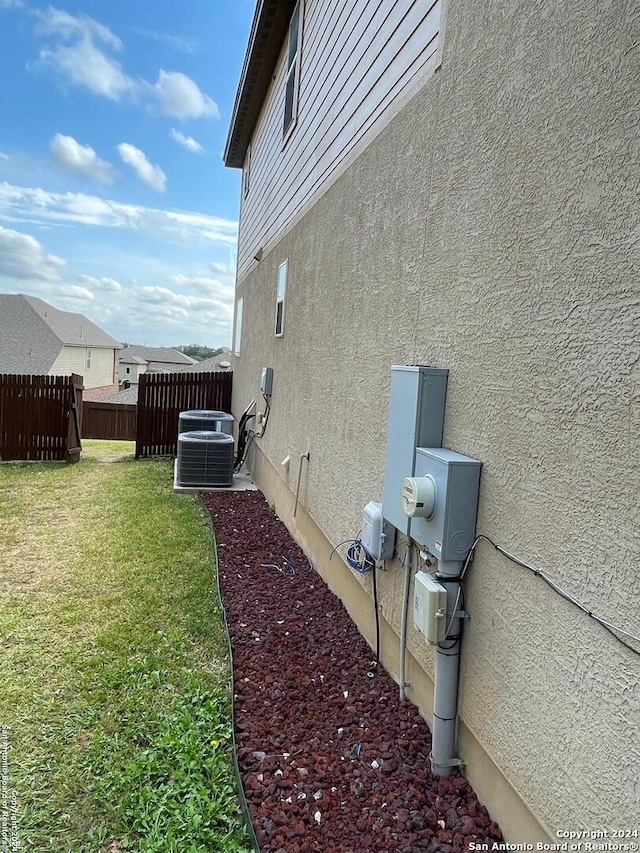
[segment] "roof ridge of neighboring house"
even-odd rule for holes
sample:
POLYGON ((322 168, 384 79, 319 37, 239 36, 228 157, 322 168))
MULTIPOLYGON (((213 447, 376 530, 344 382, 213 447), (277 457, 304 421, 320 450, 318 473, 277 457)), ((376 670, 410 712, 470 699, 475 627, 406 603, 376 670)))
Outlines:
POLYGON ((65 346, 83 346, 91 348, 116 348, 121 349, 121 344, 114 338, 83 314, 76 312, 64 311, 37 297, 24 294, 19 294, 47 326, 56 337, 65 346))

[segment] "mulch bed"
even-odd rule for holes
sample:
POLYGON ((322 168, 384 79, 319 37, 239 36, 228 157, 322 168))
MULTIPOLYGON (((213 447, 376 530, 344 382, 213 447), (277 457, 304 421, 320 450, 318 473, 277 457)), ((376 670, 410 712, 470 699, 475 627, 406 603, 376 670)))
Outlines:
MULTIPOLYGON (((220 584, 233 648, 236 733, 239 764, 254 830, 263 853, 376 853, 445 853, 469 850, 469 842, 491 842, 503 839, 499 827, 490 818, 465 778, 456 772, 448 779, 433 777, 428 766, 432 739, 426 724, 412 703, 399 701, 397 684, 381 669, 370 678, 372 652, 336 596, 331 593, 259 492, 217 492, 203 497, 214 524, 218 551, 220 584)), ((350 571, 337 561, 336 570, 350 571)))

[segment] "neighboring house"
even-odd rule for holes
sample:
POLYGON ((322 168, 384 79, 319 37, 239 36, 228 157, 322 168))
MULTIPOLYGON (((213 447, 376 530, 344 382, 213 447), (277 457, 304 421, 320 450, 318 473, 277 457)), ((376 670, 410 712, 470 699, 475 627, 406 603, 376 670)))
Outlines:
POLYGON ((191 357, 172 348, 127 347, 122 351, 120 359, 120 382, 121 390, 108 400, 109 402, 124 403, 137 403, 139 376, 143 373, 163 373, 206 372, 230 370, 233 357, 228 348, 218 355, 205 361, 199 362, 191 357), (139 354, 130 354, 135 349, 149 357, 149 362, 139 354))
POLYGON ((44 375, 60 375, 81 374, 84 379, 84 399, 98 399, 117 391, 119 343, 82 314, 62 311, 36 297, 19 294, 0 294, 0 373, 44 375))
MULTIPOLYGON (((631 105, 639 84, 631 5, 587 0, 547 4, 401 0, 300 0, 260 0, 257 5, 225 150, 226 165, 243 169, 234 343, 234 411, 260 397, 261 369, 274 368, 268 429, 253 441, 251 467, 259 485, 368 638, 374 640, 370 582, 329 556, 333 545, 359 533, 364 505, 382 498, 391 364, 426 364, 449 369, 443 445, 483 462, 477 528, 520 559, 544 570, 577 601, 638 637, 638 601, 640 457, 640 293, 630 258, 638 243, 638 184, 631 167, 638 132, 631 105)), ((559 842, 557 832, 637 828, 639 815, 638 656, 538 578, 481 542, 465 580, 465 608, 471 614, 462 644, 458 748, 471 781, 511 842, 559 842)), ((404 569, 395 559, 378 576, 383 663, 397 679, 404 569)), ((431 718, 433 653, 408 620, 407 695, 431 718)))
POLYGON ((232 370, 234 357, 229 348, 223 348, 223 351, 217 355, 191 365, 182 369, 182 372, 215 372, 232 370))
POLYGON ((140 356, 128 354, 126 347, 120 354, 119 367, 119 377, 120 383, 138 384, 140 375, 146 372, 148 368, 148 361, 140 356))
POLYGON ((120 357, 120 383, 122 384, 127 381, 133 384, 137 384, 142 373, 170 373, 177 372, 184 368, 197 363, 196 360, 174 348, 162 347, 150 347, 133 345, 125 347, 122 351, 120 357))

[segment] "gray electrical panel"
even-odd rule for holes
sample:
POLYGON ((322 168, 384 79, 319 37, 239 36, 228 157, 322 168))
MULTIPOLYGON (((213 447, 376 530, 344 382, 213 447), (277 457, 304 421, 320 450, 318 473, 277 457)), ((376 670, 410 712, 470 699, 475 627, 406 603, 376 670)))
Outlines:
POLYGON ((415 477, 430 477, 435 485, 435 501, 432 515, 428 518, 411 518, 411 537, 438 559, 444 561, 464 561, 475 538, 476 521, 481 462, 448 449, 418 447, 416 451, 415 477))
POLYGON ((383 517, 402 532, 408 535, 411 521, 402 511, 400 497, 404 478, 414 476, 415 447, 440 447, 442 442, 448 370, 435 367, 394 365, 391 369, 391 387, 388 422, 386 463, 383 496, 383 517))
POLYGON ((272 396, 273 373, 273 369, 270 367, 262 367, 260 390, 264 396, 272 396))

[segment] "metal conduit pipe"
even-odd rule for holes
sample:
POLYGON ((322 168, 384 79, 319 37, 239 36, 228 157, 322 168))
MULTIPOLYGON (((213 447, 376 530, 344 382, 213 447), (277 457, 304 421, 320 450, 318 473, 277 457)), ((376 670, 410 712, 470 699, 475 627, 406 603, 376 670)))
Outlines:
MULTIPOLYGON (((462 619, 454 615, 459 612, 460 590, 460 583, 446 583, 447 595, 447 638, 436 647, 436 653, 434 677, 434 703, 432 733, 431 769, 434 775, 445 777, 450 775, 452 769, 461 765, 460 759, 454 758, 456 742, 459 665, 461 641, 462 619)), ((459 577, 462 569, 462 562, 444 562, 438 562, 438 574, 442 577, 459 577)))
POLYGON ((406 677, 406 643, 407 625, 412 567, 414 546, 411 540, 407 548, 403 592, 400 633, 399 664, 399 679, 400 683, 399 694, 400 701, 405 701, 405 690, 407 686, 406 677))

